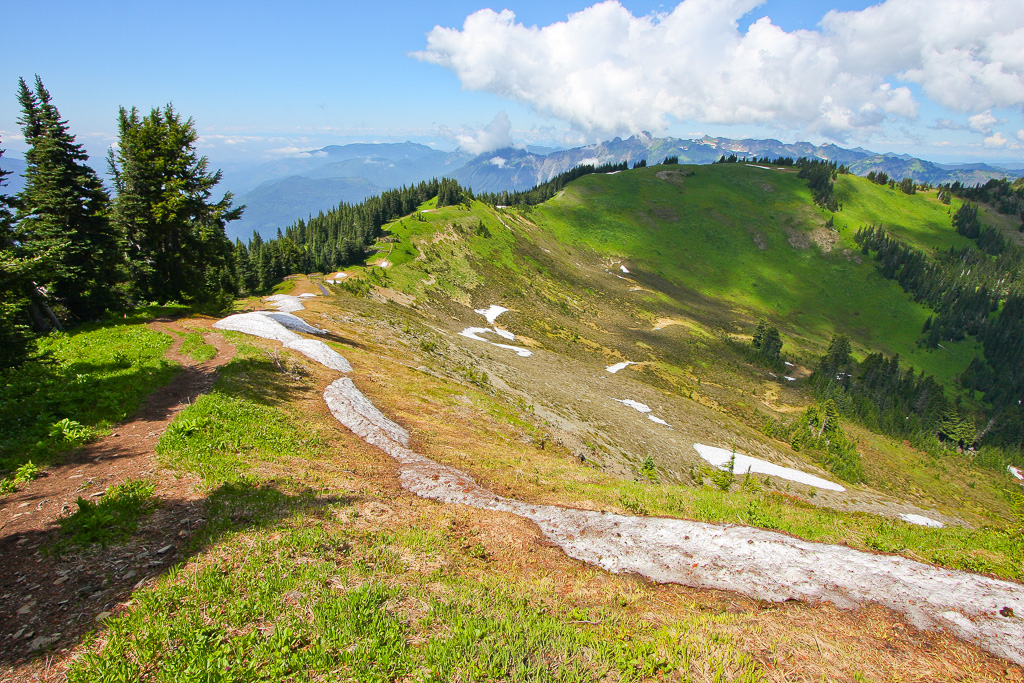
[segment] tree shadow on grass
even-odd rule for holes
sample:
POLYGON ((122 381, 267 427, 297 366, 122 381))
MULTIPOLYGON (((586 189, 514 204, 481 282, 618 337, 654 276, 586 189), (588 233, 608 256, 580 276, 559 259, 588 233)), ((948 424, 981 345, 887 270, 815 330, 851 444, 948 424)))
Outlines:
POLYGON ((102 622, 139 591, 220 542, 227 534, 268 528, 294 515, 319 516, 337 504, 351 505, 357 498, 338 496, 318 496, 311 490, 285 492, 276 482, 256 483, 243 481, 222 484, 203 498, 164 500, 127 541, 107 546, 71 547, 61 554, 54 552, 63 534, 56 524, 47 529, 0 537, 0 625, 0 668, 18 670, 50 666, 50 657, 73 648, 85 635, 104 628, 102 622))

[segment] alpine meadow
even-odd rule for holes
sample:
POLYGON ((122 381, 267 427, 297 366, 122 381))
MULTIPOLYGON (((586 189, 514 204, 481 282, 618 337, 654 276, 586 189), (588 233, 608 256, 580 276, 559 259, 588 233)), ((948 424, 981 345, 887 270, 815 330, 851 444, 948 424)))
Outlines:
MULTIPOLYGON (((55 12, 53 32, 74 44, 106 21, 140 57, 186 26, 211 52, 189 81, 157 67, 111 61, 112 81, 84 96, 81 64, 18 56, 12 103, 0 121, 0 485, 0 681, 1024 681, 1024 169, 1023 12, 1012 2, 894 0, 840 3, 820 17, 798 2, 680 2, 666 9, 629 1, 496 11, 446 3, 380 11, 308 1, 291 8, 210 7, 202 23, 145 7, 55 12), (500 100, 505 108, 487 126, 456 126, 465 117, 500 100), (178 103, 139 108, 157 93, 178 103)), ((166 44, 190 68, 200 63, 187 43, 166 44)), ((15 5, 12 16, 26 26, 41 10, 15 5)))

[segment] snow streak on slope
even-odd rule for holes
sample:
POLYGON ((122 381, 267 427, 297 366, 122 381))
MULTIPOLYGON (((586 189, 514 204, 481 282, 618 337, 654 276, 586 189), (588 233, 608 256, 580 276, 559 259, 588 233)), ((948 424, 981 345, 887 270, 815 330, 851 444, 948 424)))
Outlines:
POLYGON ((827 480, 796 469, 784 467, 759 459, 724 449, 697 443, 693 446, 704 460, 721 469, 728 463, 731 458, 735 455, 733 474, 744 474, 748 472, 773 476, 819 488, 841 492, 846 491, 845 487, 827 480))

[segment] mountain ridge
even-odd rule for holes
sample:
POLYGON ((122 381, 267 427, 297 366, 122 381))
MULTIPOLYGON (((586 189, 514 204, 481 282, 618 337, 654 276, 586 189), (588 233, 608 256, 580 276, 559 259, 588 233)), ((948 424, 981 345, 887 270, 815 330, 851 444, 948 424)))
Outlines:
POLYGON ((786 143, 775 139, 737 139, 707 136, 690 139, 653 137, 647 133, 566 149, 548 151, 521 147, 505 147, 473 156, 462 150, 446 152, 417 143, 359 143, 328 146, 299 156, 263 164, 249 173, 227 178, 227 185, 239 195, 239 203, 247 204, 247 215, 227 228, 231 237, 247 235, 254 231, 272 231, 342 202, 361 201, 374 193, 352 191, 334 195, 323 191, 325 178, 365 178, 367 188, 390 189, 436 177, 450 177, 478 192, 524 191, 578 165, 646 161, 653 164, 675 155, 681 163, 710 164, 723 156, 817 158, 849 166, 852 173, 859 175, 882 171, 898 180, 909 176, 917 182, 933 184, 959 182, 966 185, 983 183, 990 179, 1024 175, 1024 169, 1001 168, 987 164, 939 164, 907 155, 881 154, 859 147, 848 149, 832 143, 817 145, 807 142, 786 143), (307 209, 297 212, 268 204, 268 199, 282 193, 265 186, 286 179, 290 188, 311 198, 307 209))

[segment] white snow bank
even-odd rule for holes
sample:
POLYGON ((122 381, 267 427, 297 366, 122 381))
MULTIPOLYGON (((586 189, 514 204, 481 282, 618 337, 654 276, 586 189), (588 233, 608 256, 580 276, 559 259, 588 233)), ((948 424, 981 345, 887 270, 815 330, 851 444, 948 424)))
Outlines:
POLYGON ((613 400, 633 408, 639 412, 644 413, 650 413, 652 409, 645 404, 636 401, 631 399, 626 399, 622 400, 618 399, 611 399, 613 400))
POLYGON ((330 410, 340 422, 366 440, 370 437, 381 438, 402 446, 407 446, 410 438, 406 430, 382 414, 356 387, 350 378, 344 377, 333 382, 324 392, 324 398, 330 410))
POLYGON ((877 555, 834 545, 811 543, 770 531, 734 525, 716 525, 677 519, 627 516, 524 503, 495 495, 459 470, 439 464, 410 450, 406 431, 380 413, 346 377, 329 386, 323 395, 335 417, 360 437, 385 451, 399 463, 400 480, 406 489, 424 498, 516 514, 536 523, 543 533, 572 557, 617 573, 637 573, 658 582, 735 591, 753 598, 778 602, 793 599, 832 603, 850 609, 864 603, 877 603, 902 613, 917 628, 949 631, 1011 661, 1024 665, 1024 623, 998 614, 1005 607, 1024 614, 1024 595, 1019 584, 953 570, 942 569, 896 556, 877 555))
POLYGON ((301 298, 313 298, 317 296, 316 294, 310 293, 305 293, 298 295, 300 299, 301 298))
POLYGON ((486 309, 475 309, 475 312, 485 317, 485 318, 489 324, 493 325, 495 321, 500 315, 509 310, 509 309, 496 305, 492 305, 486 309))
POLYGON ((251 312, 247 313, 234 314, 216 322, 211 326, 217 329, 230 330, 285 343, 302 339, 299 335, 293 332, 277 321, 260 312, 251 312))
MULTIPOLYGON (((736 453, 733 469, 733 474, 744 474, 748 472, 773 476, 819 488, 842 492, 846 490, 843 486, 799 470, 780 466, 763 460, 736 453)), ((693 446, 704 460, 719 468, 723 468, 729 461, 733 452, 726 449, 695 443, 693 446)))
POLYGON ((263 315, 276 321, 288 329, 309 334, 327 334, 327 330, 315 327, 298 317, 289 313, 279 312, 257 312, 258 314, 263 315))
POLYGON ((469 327, 458 333, 460 335, 478 341, 484 342, 500 348, 511 350, 521 357, 528 357, 533 355, 533 352, 521 347, 493 342, 478 335, 489 332, 497 332, 490 328, 469 327))
POLYGON ((630 274, 630 272, 624 265, 620 265, 620 268, 621 272, 628 274, 630 274))
POLYGON ((785 376, 785 379, 788 381, 796 381, 796 378, 789 376, 785 376))
POLYGON ((295 350, 309 358, 320 363, 330 369, 346 373, 351 372, 352 368, 349 362, 336 351, 320 340, 308 339, 299 339, 284 343, 285 347, 295 350))
POLYGON ((941 528, 945 526, 942 522, 920 515, 911 513, 901 513, 897 516, 904 521, 917 525, 937 528, 941 528))
POLYGON ((302 310, 305 308, 300 297, 289 295, 279 294, 264 298, 280 312, 286 313, 290 313, 302 310))
POLYGON ((792 363, 788 361, 786 361, 783 363, 787 366, 791 367, 795 367, 796 366, 792 363))
POLYGON ((609 373, 614 374, 630 365, 638 364, 630 361, 625 361, 606 367, 606 371, 609 373))
POLYGON ((509 331, 497 327, 493 327, 492 331, 502 337, 509 340, 515 340, 516 335, 509 331))
POLYGON ((311 326, 295 316, 288 314, 262 311, 231 315, 213 324, 215 329, 232 330, 262 338, 281 342, 285 347, 293 349, 330 369, 342 372, 351 372, 352 368, 348 361, 336 351, 319 340, 304 339, 290 329, 289 326, 301 331, 312 330, 319 334, 327 332, 311 326))
POLYGON ((769 170, 776 170, 771 167, 764 166, 752 164, 747 164, 747 166, 760 169, 769 170))
POLYGON ((1008 466, 1007 468, 1011 475, 1020 480, 1024 480, 1024 472, 1021 470, 1013 466, 1008 466))
POLYGON ((647 419, 658 424, 666 426, 671 426, 666 421, 651 414, 652 409, 645 404, 631 399, 626 399, 622 400, 618 399, 611 399, 613 400, 633 408, 639 412, 647 414, 647 419))

